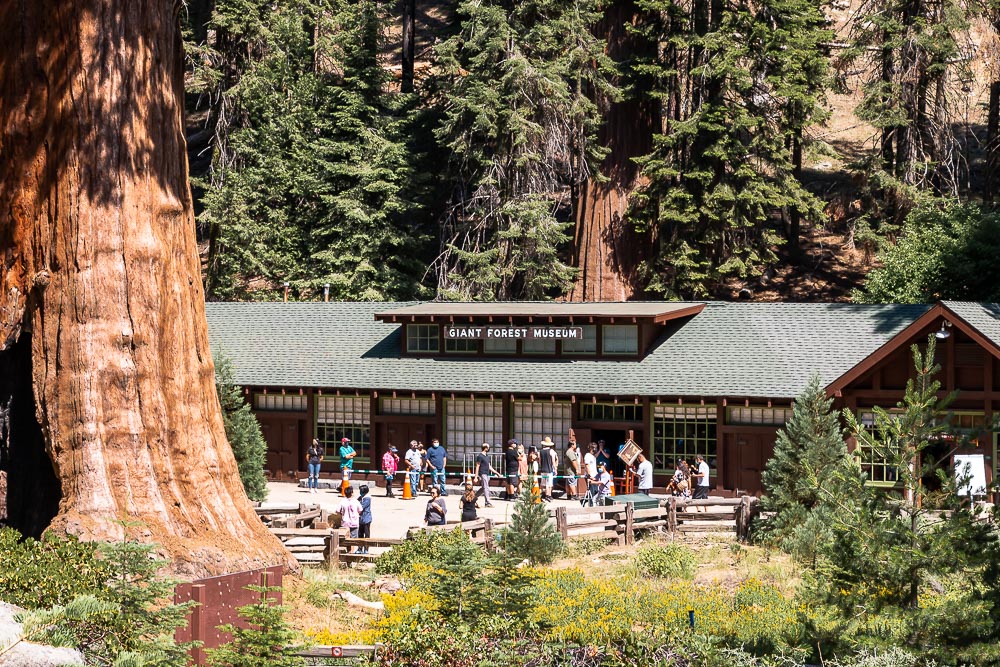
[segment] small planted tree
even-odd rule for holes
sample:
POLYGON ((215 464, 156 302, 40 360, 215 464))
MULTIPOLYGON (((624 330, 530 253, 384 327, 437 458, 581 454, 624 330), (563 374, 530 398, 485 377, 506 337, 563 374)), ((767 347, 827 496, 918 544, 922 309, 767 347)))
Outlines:
POLYGON ((216 389, 220 403, 225 431, 236 461, 242 483, 249 500, 262 501, 266 499, 268 491, 264 470, 267 446, 262 434, 260 426, 240 392, 240 387, 235 384, 231 363, 227 358, 219 357, 215 359, 216 381, 216 389))
POLYGON ((533 565, 550 563, 562 550, 562 540, 557 530, 549 521, 548 513, 545 505, 538 503, 530 485, 526 485, 515 506, 510 526, 504 531, 501 543, 504 553, 511 557, 528 560, 533 565))
POLYGON ((832 399, 827 397, 818 376, 813 376, 806 388, 794 403, 792 416, 777 436, 773 455, 761 477, 767 493, 762 500, 762 510, 774 514, 762 522, 760 534, 764 541, 774 544, 802 561, 815 564, 817 552, 830 537, 830 494, 838 483, 838 474, 851 465, 838 413, 832 410, 832 399))

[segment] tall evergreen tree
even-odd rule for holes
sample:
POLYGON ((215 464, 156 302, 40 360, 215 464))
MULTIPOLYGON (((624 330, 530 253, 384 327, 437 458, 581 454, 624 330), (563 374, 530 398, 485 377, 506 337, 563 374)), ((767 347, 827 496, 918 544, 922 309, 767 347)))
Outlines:
POLYGON ((526 484, 523 492, 516 502, 510 525, 504 530, 501 545, 506 556, 515 559, 526 559, 533 564, 548 564, 561 552, 563 546, 561 537, 555 527, 549 521, 547 506, 540 502, 538 495, 533 491, 530 484, 526 484))
POLYGON ((253 414, 248 403, 244 399, 240 387, 234 383, 231 361, 223 357, 217 357, 215 361, 216 383, 216 390, 220 403, 226 435, 234 454, 242 483, 248 498, 255 501, 262 501, 266 499, 268 491, 266 478, 264 474, 267 447, 259 423, 253 414))
POLYGON ((593 173, 602 153, 593 141, 601 116, 593 100, 598 93, 610 98, 616 94, 607 77, 612 66, 590 29, 598 19, 600 0, 461 0, 457 10, 459 31, 437 48, 441 73, 438 82, 443 117, 436 136, 449 157, 450 202, 441 227, 441 253, 436 262, 439 294, 449 298, 478 299, 546 298, 559 295, 569 286, 573 273, 563 260, 571 218, 570 189, 593 173))
POLYGON ((226 119, 217 122, 216 156, 200 219, 210 232, 208 290, 211 298, 274 294, 285 280, 305 298, 316 296, 329 282, 333 299, 408 299, 420 292, 426 234, 414 220, 420 213, 414 201, 414 158, 406 141, 412 97, 389 93, 389 73, 378 61, 389 19, 386 4, 375 0, 297 0, 277 6, 245 0, 225 0, 216 6, 212 25, 248 40, 251 58, 218 56, 214 71, 201 76, 205 81, 234 81, 232 87, 217 91, 215 106, 226 119))
POLYGON ((751 277, 775 259, 773 246, 782 241, 772 220, 776 212, 789 211, 796 228, 801 217, 818 214, 818 203, 798 182, 804 127, 822 118, 820 98, 825 82, 825 67, 818 53, 820 43, 829 38, 817 0, 694 0, 690 5, 676 0, 639 0, 650 18, 642 27, 651 41, 666 45, 653 60, 638 65, 635 72, 649 82, 648 93, 660 101, 664 132, 654 138, 653 150, 638 161, 649 183, 635 194, 632 219, 641 229, 655 229, 659 240, 658 257, 646 264, 650 290, 666 295, 686 297, 703 296, 728 277, 751 277))
POLYGON ((839 477, 853 461, 849 457, 838 411, 832 410, 832 399, 827 397, 818 376, 813 376, 806 388, 795 401, 791 418, 778 433, 772 458, 767 463, 762 479, 766 494, 761 500, 762 510, 774 514, 763 522, 762 533, 764 538, 803 561, 815 564, 818 554, 830 538, 831 514, 834 510, 830 498, 839 482, 839 477))

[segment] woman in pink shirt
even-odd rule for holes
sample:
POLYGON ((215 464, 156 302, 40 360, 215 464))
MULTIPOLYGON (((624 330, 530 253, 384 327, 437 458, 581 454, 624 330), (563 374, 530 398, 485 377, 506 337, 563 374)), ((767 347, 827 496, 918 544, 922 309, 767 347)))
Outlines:
POLYGON ((360 502, 354 498, 354 489, 351 485, 345 488, 344 499, 339 508, 338 512, 341 516, 341 526, 348 529, 350 538, 357 538, 359 529, 360 520, 360 516, 362 509, 360 502))

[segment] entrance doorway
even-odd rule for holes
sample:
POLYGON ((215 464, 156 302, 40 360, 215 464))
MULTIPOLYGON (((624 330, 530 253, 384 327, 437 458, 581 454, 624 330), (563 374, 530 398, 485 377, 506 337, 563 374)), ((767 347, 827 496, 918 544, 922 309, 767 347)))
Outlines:
POLYGON ((436 434, 435 423, 394 421, 385 423, 381 425, 378 442, 373 444, 377 458, 373 457, 373 461, 381 461, 381 455, 389 444, 396 446, 402 457, 406 451, 411 440, 415 440, 429 446, 431 440, 436 434))
POLYGON ((285 476, 294 477, 295 473, 305 467, 304 451, 302 446, 301 435, 304 430, 304 420, 300 419, 258 414, 263 436, 267 445, 266 467, 275 475, 281 477, 285 476))
MULTIPOLYGON (((607 429, 603 428, 591 429, 590 441, 599 443, 602 439, 605 443, 605 447, 610 465, 609 470, 614 477, 623 477, 627 468, 625 463, 617 455, 618 451, 624 446, 628 438, 628 430, 617 428, 607 429)), ((646 449, 643 445, 643 431, 633 430, 633 439, 645 453, 646 449)), ((582 451, 586 452, 587 443, 582 443, 582 451)), ((598 455, 599 461, 603 459, 599 450, 598 455)))

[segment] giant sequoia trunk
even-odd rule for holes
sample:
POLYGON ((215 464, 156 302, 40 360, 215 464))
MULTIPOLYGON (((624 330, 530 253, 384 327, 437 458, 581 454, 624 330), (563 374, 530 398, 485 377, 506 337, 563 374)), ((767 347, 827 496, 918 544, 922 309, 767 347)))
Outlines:
MULTIPOLYGON (((591 179, 583 184, 576 201, 576 222, 573 247, 573 266, 578 268, 577 280, 566 298, 571 301, 625 300, 643 295, 643 284, 636 270, 651 251, 652 241, 648 236, 637 233, 626 219, 630 196, 638 184, 638 168, 632 159, 650 152, 654 130, 658 129, 659 121, 655 104, 648 100, 629 99, 609 106, 598 139, 611 150, 599 169, 608 181, 599 183, 591 179)), ((619 62, 655 52, 655 46, 628 28, 640 20, 640 13, 632 0, 616 0, 605 11, 604 20, 595 32, 607 40, 609 56, 619 62)))
POLYGON ((182 51, 174 1, 54 0, 49 2, 0 0, 0 25, 6 26, 0 57, 0 403, 10 406, 10 429, 0 459, 8 472, 7 508, 10 523, 32 535, 47 529, 94 539, 139 538, 160 543, 179 573, 197 575, 267 564, 290 564, 288 554, 261 524, 247 501, 224 433, 209 350, 182 127, 182 51))

